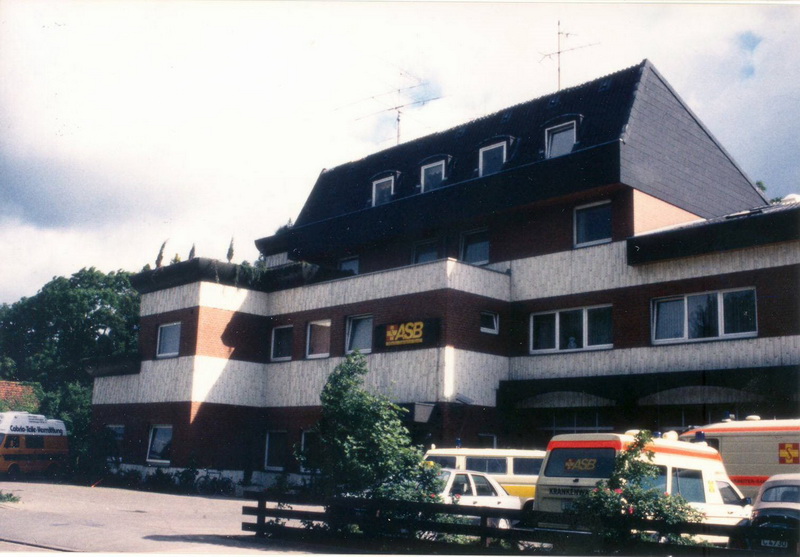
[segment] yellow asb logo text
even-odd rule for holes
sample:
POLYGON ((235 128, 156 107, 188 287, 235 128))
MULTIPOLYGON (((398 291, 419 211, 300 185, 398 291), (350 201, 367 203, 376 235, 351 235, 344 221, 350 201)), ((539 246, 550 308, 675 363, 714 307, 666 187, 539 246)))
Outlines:
POLYGON ((386 346, 396 346, 401 345, 422 343, 424 334, 424 322, 419 321, 397 324, 387 325, 386 329, 385 340, 386 346))

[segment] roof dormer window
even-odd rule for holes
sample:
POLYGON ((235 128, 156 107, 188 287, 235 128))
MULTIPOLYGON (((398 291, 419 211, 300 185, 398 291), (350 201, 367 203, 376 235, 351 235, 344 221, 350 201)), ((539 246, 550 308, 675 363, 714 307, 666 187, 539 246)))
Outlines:
POLYGON ((557 157, 571 153, 576 140, 576 121, 572 121, 545 129, 546 154, 546 158, 552 158, 557 157))
POLYGON ((373 181, 372 205, 376 206, 390 202, 394 193, 394 176, 388 177, 373 181))
POLYGON ((501 170, 506 161, 507 155, 507 141, 492 144, 480 149, 479 154, 479 176, 484 176, 498 172, 501 170))
POLYGON ((430 164, 423 165, 421 168, 421 182, 422 192, 429 191, 441 187, 446 177, 445 174, 445 160, 440 160, 430 164))

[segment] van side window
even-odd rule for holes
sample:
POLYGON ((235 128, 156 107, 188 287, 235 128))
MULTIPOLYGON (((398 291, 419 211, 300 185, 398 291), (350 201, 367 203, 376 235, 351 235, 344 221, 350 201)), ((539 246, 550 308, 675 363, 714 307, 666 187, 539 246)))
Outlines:
POLYGON ((646 490, 652 489, 656 489, 661 493, 667 493, 667 470, 666 466, 657 466, 658 471, 656 476, 643 478, 641 482, 641 487, 646 490))
POLYGON ((456 468, 456 456, 427 456, 426 460, 440 465, 441 467, 448 468, 456 468))
POLYGON ((543 458, 533 458, 515 457, 513 460, 513 473, 516 475, 538 475, 540 471, 543 462, 543 458))
POLYGON ((672 474, 672 495, 682 495, 688 502, 706 502, 702 475, 702 471, 674 468, 672 474))
POLYGON ((7 448, 19 448, 20 446, 19 436, 15 435, 8 435, 6 439, 4 447, 7 448))
POLYGON ((44 449, 44 436, 36 436, 28 435, 25 439, 25 444, 27 449, 44 449))
POLYGON ((505 457, 497 458, 475 457, 466 457, 466 469, 492 474, 507 474, 507 460, 505 457))

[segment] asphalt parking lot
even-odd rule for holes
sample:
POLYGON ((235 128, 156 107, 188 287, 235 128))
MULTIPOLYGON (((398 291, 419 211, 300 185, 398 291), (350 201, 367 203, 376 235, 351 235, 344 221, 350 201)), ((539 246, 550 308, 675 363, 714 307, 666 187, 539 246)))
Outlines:
POLYGON ((241 530, 243 500, 233 498, 170 495, 113 488, 91 487, 32 481, 14 482, 0 481, 0 491, 21 497, 18 503, 0 503, 0 553, 23 551, 37 552, 58 551, 133 553, 205 553, 230 554, 253 553, 318 553, 331 552, 311 545, 287 541, 259 539, 241 530))

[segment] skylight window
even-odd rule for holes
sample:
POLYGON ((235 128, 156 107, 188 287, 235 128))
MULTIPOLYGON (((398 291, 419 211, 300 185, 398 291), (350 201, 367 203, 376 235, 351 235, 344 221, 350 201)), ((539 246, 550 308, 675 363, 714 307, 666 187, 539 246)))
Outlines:
POLYGON ((500 171, 506 161, 507 143, 504 141, 481 148, 479 154, 479 175, 484 176, 495 173, 500 171))
POLYGON ((574 121, 573 121, 545 130, 546 150, 546 158, 552 158, 568 154, 572 151, 576 139, 576 126, 574 121))
POLYGON ((373 206, 376 206, 390 202, 392 200, 394 185, 394 177, 388 177, 373 182, 373 206))
POLYGON ((421 183, 423 192, 435 189, 441 187, 445 179, 445 161, 441 160, 434 163, 428 164, 421 167, 421 183))

